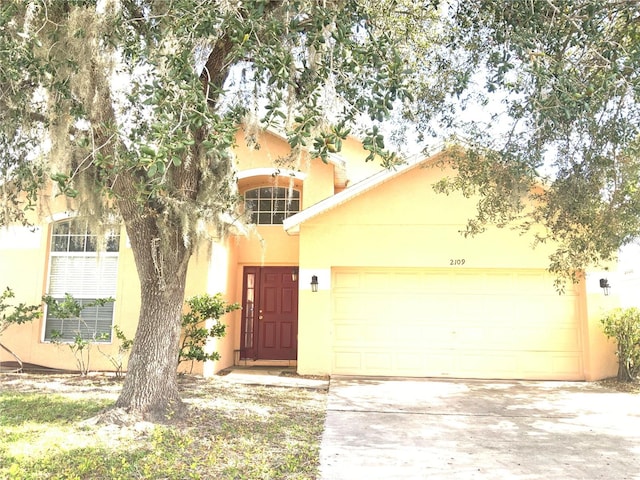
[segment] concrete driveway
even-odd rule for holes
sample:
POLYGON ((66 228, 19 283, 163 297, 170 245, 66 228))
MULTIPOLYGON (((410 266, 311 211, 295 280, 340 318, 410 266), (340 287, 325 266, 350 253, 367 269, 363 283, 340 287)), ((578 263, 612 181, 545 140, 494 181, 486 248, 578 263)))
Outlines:
POLYGON ((322 480, 423 479, 640 479, 640 394, 621 393, 592 383, 397 379, 383 379, 339 377, 331 379, 325 428, 321 446, 321 476, 322 480))

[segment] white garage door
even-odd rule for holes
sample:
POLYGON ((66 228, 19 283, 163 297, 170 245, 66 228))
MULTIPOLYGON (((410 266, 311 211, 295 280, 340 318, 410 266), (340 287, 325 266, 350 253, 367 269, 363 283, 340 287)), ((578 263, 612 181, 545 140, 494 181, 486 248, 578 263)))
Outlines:
POLYGON ((570 292, 560 295, 554 289, 552 279, 542 270, 516 270, 335 269, 333 273, 332 306, 332 373, 348 375, 412 376, 517 379, 583 379, 582 348, 578 295, 569 287, 570 292))

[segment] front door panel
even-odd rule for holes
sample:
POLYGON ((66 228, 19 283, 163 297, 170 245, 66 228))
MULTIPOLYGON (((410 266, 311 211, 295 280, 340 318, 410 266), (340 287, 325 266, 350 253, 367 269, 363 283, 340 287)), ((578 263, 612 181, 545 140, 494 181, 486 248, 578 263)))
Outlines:
POLYGON ((292 275, 293 271, 291 267, 246 267, 245 274, 244 297, 254 297, 256 304, 251 313, 245 309, 245 316, 250 315, 252 319, 245 319, 242 333, 244 358, 250 358, 272 360, 295 360, 297 356, 297 332, 298 290, 297 275, 292 275), (252 320, 253 326, 250 330, 255 333, 252 344, 246 343, 249 320, 252 320))

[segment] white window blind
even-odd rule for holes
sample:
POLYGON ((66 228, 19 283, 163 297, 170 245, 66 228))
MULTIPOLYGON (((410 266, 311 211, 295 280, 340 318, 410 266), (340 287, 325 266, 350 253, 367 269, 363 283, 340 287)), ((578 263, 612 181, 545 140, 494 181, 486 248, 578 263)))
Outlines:
MULTIPOLYGON (((55 331, 59 336, 59 340, 66 341, 73 341, 78 335, 85 339, 94 339, 97 341, 110 341, 113 318, 113 302, 109 302, 103 306, 93 306, 87 307, 82 310, 79 318, 71 318, 59 319, 47 315, 47 319, 45 331, 45 340, 51 340, 55 331)), ((94 299, 76 299, 82 306, 91 303, 94 299)), ((53 297, 57 300, 63 300, 63 297, 53 297)))
MULTIPOLYGON (((78 224, 71 220, 66 220, 55 225, 53 229, 48 294, 58 301, 64 300, 66 294, 70 294, 81 305, 91 305, 96 299, 116 296, 118 261, 117 246, 119 242, 117 235, 111 234, 107 243, 108 252, 97 253, 95 249, 96 241, 85 224, 78 224), (82 248, 75 248, 81 244, 82 248)), ((113 301, 103 305, 86 306, 77 318, 54 318, 47 313, 44 336, 46 340, 52 340, 55 334, 61 341, 73 341, 78 335, 85 339, 93 339, 110 342, 114 309, 113 301)))
POLYGON ((115 297, 117 276, 118 256, 78 256, 54 255, 51 259, 49 294, 54 297, 63 297, 67 293, 72 294, 76 299, 85 298, 92 298, 115 297))

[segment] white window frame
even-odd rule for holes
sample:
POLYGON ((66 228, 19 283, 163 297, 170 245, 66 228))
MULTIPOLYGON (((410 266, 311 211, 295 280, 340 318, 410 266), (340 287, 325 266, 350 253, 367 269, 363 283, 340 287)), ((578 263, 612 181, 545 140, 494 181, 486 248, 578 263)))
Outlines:
POLYGON ((297 189, 290 189, 289 187, 269 186, 260 186, 247 189, 244 193, 245 208, 251 213, 251 223, 262 226, 281 225, 283 220, 299 212, 301 207, 301 191, 297 189), (263 197, 260 194, 263 189, 269 189, 271 193, 269 198, 263 197), (258 198, 246 198, 250 192, 258 192, 258 198), (248 202, 257 202, 257 210, 252 209, 248 206, 248 202), (261 208, 261 203, 270 202, 270 206, 269 210, 261 208), (278 208, 277 202, 282 200, 284 208, 278 208), (276 192, 284 191, 284 197, 278 197, 276 192), (297 209, 291 209, 293 202, 297 202, 297 209), (262 221, 268 218, 269 221, 262 221))
MULTIPOLYGON (((85 251, 54 250, 54 237, 56 226, 65 222, 84 222, 74 217, 63 217, 52 222, 49 234, 49 262, 47 274, 47 294, 56 299, 63 300, 66 293, 70 294, 80 303, 89 303, 98 298, 116 297, 117 277, 120 242, 120 226, 114 226, 118 250, 109 252, 93 250, 85 251), (71 279, 69 269, 75 269, 80 277, 78 280, 71 279)), ((115 310, 113 301, 105 305, 86 308, 79 318, 59 319, 50 318, 46 307, 42 330, 42 342, 52 342, 51 331, 62 329, 63 336, 58 341, 65 342, 73 342, 74 333, 80 333, 83 339, 111 344, 115 310), (64 322, 78 325, 74 331, 64 329, 64 322), (60 324, 60 328, 51 328, 51 322, 60 324), (108 320, 109 326, 104 325, 108 320), (101 329, 100 322, 104 322, 101 329)), ((88 238, 96 236, 89 233, 82 235, 73 235, 68 232, 69 240, 72 236, 88 238)))

